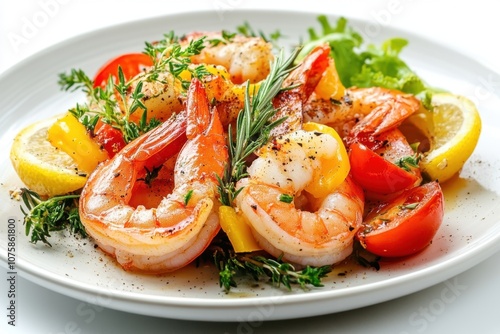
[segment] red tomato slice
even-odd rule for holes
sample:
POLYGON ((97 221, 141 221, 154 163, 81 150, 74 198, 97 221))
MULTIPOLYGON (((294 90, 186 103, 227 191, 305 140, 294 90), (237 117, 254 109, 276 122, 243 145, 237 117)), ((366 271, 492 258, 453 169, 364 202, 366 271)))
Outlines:
MULTIPOLYGON (((354 180, 369 194, 381 194, 385 195, 399 192, 403 190, 420 184, 422 179, 420 171, 417 167, 406 166, 406 170, 395 164, 401 159, 415 155, 413 150, 399 130, 393 130, 377 137, 375 141, 379 145, 373 145, 373 150, 366 145, 356 142, 350 145, 349 150, 349 158, 351 166, 351 174, 354 180)), ((366 196, 370 198, 374 196, 366 196)))
POLYGON ((363 227, 356 233, 360 242, 370 253, 385 257, 399 257, 411 255, 420 251, 429 245, 440 226, 444 215, 444 198, 439 182, 432 182, 405 191, 396 198, 387 203, 378 206, 369 212, 363 223, 363 227))
POLYGON ((110 158, 111 158, 124 147, 126 144, 124 140, 123 135, 120 130, 114 128, 110 125, 99 120, 96 125, 94 131, 95 135, 94 140, 106 150, 110 158))
POLYGON ((148 55, 140 53, 132 53, 128 54, 125 54, 111 60, 99 69, 99 70, 94 78, 94 87, 100 86, 104 88, 105 87, 109 77, 110 76, 114 77, 116 82, 118 75, 118 67, 120 66, 122 70, 126 80, 132 78, 136 75, 143 71, 144 67, 152 66, 153 64, 152 60, 148 55))

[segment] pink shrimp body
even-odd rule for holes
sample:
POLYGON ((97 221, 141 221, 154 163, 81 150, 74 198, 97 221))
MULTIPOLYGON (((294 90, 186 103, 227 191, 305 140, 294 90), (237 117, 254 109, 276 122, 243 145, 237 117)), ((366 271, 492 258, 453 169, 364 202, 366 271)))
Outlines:
POLYGON ((376 135, 399 126, 405 119, 420 109, 421 103, 415 96, 398 91, 380 87, 362 88, 351 87, 346 90, 346 96, 341 100, 334 103, 331 101, 318 98, 314 93, 304 106, 304 120, 323 124, 327 124, 337 129, 340 135, 345 135, 355 130, 356 136, 363 135, 376 135), (353 130, 354 125, 357 129, 353 130))
POLYGON ((276 136, 301 129, 304 118, 303 115, 303 107, 320 81, 323 73, 329 67, 329 59, 330 47, 326 44, 318 46, 309 53, 301 62, 296 69, 294 69, 284 81, 283 86, 286 89, 277 94, 273 101, 273 105, 277 110, 276 114, 272 120, 276 120, 286 116, 286 118, 284 122, 272 130, 271 135, 276 136))
POLYGON ((317 266, 334 264, 347 257, 352 251, 354 236, 361 224, 364 205, 364 197, 361 188, 348 178, 324 197, 318 198, 308 194, 305 189, 315 178, 317 173, 321 173, 323 161, 334 158, 338 143, 330 135, 298 130, 279 137, 260 150, 259 155, 248 169, 249 177, 239 181, 237 186, 242 189, 235 201, 237 208, 252 229, 254 236, 261 247, 272 255, 296 264, 317 266), (293 200, 283 200, 283 196, 293 200))
POLYGON ((159 127, 132 142, 112 159, 100 165, 90 177, 82 192, 80 203, 80 217, 88 233, 104 251, 115 257, 124 269, 153 273, 161 273, 175 270, 188 264, 203 252, 220 229, 217 213, 218 208, 216 175, 222 176, 228 155, 223 129, 216 110, 210 111, 205 92, 200 82, 194 79, 188 93, 187 116, 180 114, 164 123, 159 127), (186 133, 187 141, 178 154, 173 172, 174 184, 173 190, 162 199, 157 207, 147 208, 143 205, 131 206, 130 201, 133 196, 134 185, 139 181, 138 176, 146 166, 161 164, 176 154, 174 142, 186 133))
POLYGON ((259 37, 248 37, 241 35, 236 35, 226 42, 221 32, 194 32, 187 35, 182 42, 187 43, 194 39, 206 36, 207 43, 201 53, 192 57, 193 63, 200 64, 212 64, 224 66, 228 70, 232 82, 236 84, 240 84, 248 80, 252 83, 258 82, 266 78, 270 70, 270 64, 274 58, 272 51, 272 44, 259 37), (213 41, 217 43, 209 43, 213 41))

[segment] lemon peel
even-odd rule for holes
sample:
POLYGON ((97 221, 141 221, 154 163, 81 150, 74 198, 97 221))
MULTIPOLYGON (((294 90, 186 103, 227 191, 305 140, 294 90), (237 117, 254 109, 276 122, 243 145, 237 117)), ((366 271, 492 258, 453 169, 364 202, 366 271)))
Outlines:
POLYGON ((430 150, 425 153, 421 161, 421 167, 424 174, 431 180, 437 180, 442 183, 446 181, 459 172, 462 167, 472 154, 478 142, 481 130, 481 119, 478 111, 474 103, 465 97, 448 93, 439 93, 433 95, 432 102, 433 108, 432 112, 428 113, 427 121, 429 126, 430 138, 430 150))
POLYGON ((48 119, 36 122, 26 127, 19 132, 14 139, 10 153, 11 162, 14 169, 25 186, 43 196, 53 197, 53 196, 65 194, 75 191, 81 188, 85 185, 87 178, 87 174, 79 170, 71 157, 67 154, 57 149, 51 145, 47 139, 47 129, 56 121, 57 117, 53 117, 48 119))

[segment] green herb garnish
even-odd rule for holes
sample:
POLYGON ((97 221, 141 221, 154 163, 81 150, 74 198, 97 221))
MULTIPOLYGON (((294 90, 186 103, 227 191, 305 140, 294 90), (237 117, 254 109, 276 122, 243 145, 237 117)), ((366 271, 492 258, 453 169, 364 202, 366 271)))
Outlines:
POLYGON ((292 203, 294 199, 294 197, 288 194, 281 194, 279 198, 280 201, 286 203, 292 203))
POLYGON ((141 100, 144 96, 142 92, 142 82, 139 82, 128 99, 128 90, 131 86, 130 82, 126 82, 122 71, 119 67, 119 81, 115 85, 110 78, 106 87, 93 87, 93 82, 83 71, 73 69, 69 74, 63 73, 59 75, 59 82, 61 89, 72 91, 79 89, 88 95, 88 103, 84 104, 77 104, 76 107, 68 110, 92 133, 99 119, 119 130, 123 133, 124 140, 128 143, 143 134, 158 126, 160 122, 154 118, 147 122, 147 111, 145 106, 141 100), (143 113, 138 123, 135 123, 129 120, 131 114, 139 109, 143 109, 143 113), (120 110, 114 94, 115 89, 119 94, 123 103, 125 114, 120 110))
POLYGON ((308 266, 301 270, 296 270, 293 264, 282 262, 280 257, 276 260, 266 258, 262 256, 241 255, 225 251, 221 248, 214 252, 214 260, 216 265, 219 270, 219 281, 220 285, 227 293, 233 287, 237 287, 236 278, 244 276, 250 276, 257 281, 262 279, 268 280, 275 286, 279 287, 282 285, 290 290, 293 284, 299 285, 303 289, 307 289, 309 285, 316 287, 322 287, 321 279, 331 272, 331 266, 312 267, 308 266))
POLYGON ((124 136, 124 140, 128 143, 151 130, 160 124, 160 122, 154 118, 147 122, 147 108, 142 101, 142 100, 145 95, 146 94, 142 93, 143 82, 139 80, 131 94, 128 94, 132 83, 126 81, 120 65, 118 68, 118 83, 114 85, 115 88, 121 98, 124 114, 121 118, 115 119, 115 122, 122 131, 124 136), (142 116, 138 123, 131 122, 129 117, 139 109, 142 109, 142 116))
POLYGON ((132 80, 126 81, 121 67, 118 68, 118 83, 114 83, 111 76, 108 80, 106 87, 94 87, 94 82, 81 70, 72 69, 69 73, 60 73, 58 82, 62 90, 69 91, 80 90, 86 94, 89 102, 68 110, 92 133, 99 119, 121 131, 126 143, 131 141, 154 128, 161 123, 154 118, 147 121, 147 109, 143 102, 145 95, 142 91, 144 83, 150 81, 160 81, 160 74, 168 72, 173 76, 175 80, 179 80, 184 89, 188 88, 190 81, 182 79, 181 73, 187 70, 195 77, 202 78, 210 74, 203 65, 190 67, 191 61, 191 56, 199 54, 204 47, 205 37, 193 40, 185 46, 180 45, 178 38, 171 32, 161 40, 153 44, 146 42, 144 53, 150 56, 153 61, 153 66, 146 72, 139 77, 134 79, 137 83, 131 92, 132 80), (139 111, 143 112, 138 123, 130 121, 130 116, 139 111), (115 92, 119 93, 120 105, 116 99, 115 92))
POLYGON ((189 190, 184 197, 184 202, 183 200, 184 206, 188 206, 187 205, 191 198, 193 194, 193 190, 189 190))
POLYGON ((244 36, 249 37, 261 37, 263 40, 272 44, 274 48, 279 48, 278 41, 279 39, 283 37, 283 36, 280 31, 281 30, 276 30, 267 36, 264 32, 260 30, 257 32, 251 27, 248 21, 246 21, 241 25, 237 26, 237 31, 244 36))
POLYGON ((163 166, 164 165, 161 165, 157 167, 153 167, 150 171, 147 167, 144 167, 146 174, 144 178, 138 178, 137 181, 144 181, 145 184, 149 187, 151 187, 152 183, 158 176, 159 172, 163 166))
POLYGON ((21 210, 25 216, 24 220, 25 228, 25 232, 27 236, 31 236, 31 242, 36 243, 40 241, 49 246, 51 245, 47 238, 51 237, 50 232, 55 231, 59 231, 67 228, 74 234, 79 234, 83 237, 87 236, 85 229, 80 220, 78 210, 78 199, 80 195, 76 194, 53 197, 47 200, 42 200, 37 193, 22 187, 21 197, 27 209, 27 212, 21 206, 21 210))
POLYGON ((410 171, 412 167, 413 168, 417 168, 419 167, 420 155, 416 154, 417 155, 410 156, 406 156, 399 159, 395 162, 396 165, 406 171, 410 171))
POLYGON ((190 67, 192 56, 200 54, 205 47, 206 36, 196 39, 191 40, 186 46, 181 45, 177 36, 172 31, 168 34, 165 34, 163 39, 153 43, 146 42, 144 53, 150 56, 153 62, 152 68, 145 73, 144 80, 151 81, 157 81, 161 73, 168 72, 173 75, 175 79, 180 81, 185 91, 189 86, 191 80, 184 80, 180 75, 185 71, 190 71, 196 77, 200 78, 200 74, 209 74, 209 71, 193 71, 190 67))
POLYGON ((416 207, 417 207, 419 203, 417 202, 413 203, 411 203, 405 204, 400 206, 401 209, 412 210, 416 209, 416 207))
POLYGON ((221 44, 225 44, 232 43, 234 38, 236 35, 236 33, 231 33, 225 30, 222 30, 221 34, 221 38, 214 38, 208 39, 208 43, 209 42, 211 46, 217 46, 221 44))
POLYGON ((237 181, 246 176, 246 158, 252 154, 255 150, 267 143, 270 137, 271 130, 284 121, 284 119, 280 119, 270 123, 271 118, 276 114, 276 110, 272 104, 273 98, 281 91, 283 82, 288 74, 293 70, 292 64, 299 50, 296 50, 286 59, 282 50, 271 67, 270 73, 267 78, 263 81, 257 94, 250 100, 249 84, 246 88, 244 109, 238 115, 236 123, 236 133, 234 133, 230 125, 228 129, 229 147, 229 156, 230 162, 226 168, 222 179, 219 178, 219 191, 221 204, 230 205, 239 192, 234 188, 237 181))

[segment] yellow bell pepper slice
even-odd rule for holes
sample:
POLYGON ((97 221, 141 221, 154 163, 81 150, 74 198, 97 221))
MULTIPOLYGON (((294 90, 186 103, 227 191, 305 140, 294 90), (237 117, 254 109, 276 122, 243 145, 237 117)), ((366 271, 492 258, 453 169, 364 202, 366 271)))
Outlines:
POLYGON ((106 151, 101 149, 99 145, 90 138, 84 125, 79 122, 71 113, 66 113, 63 117, 59 118, 48 130, 47 140, 55 147, 69 155, 75 162, 80 170, 90 173, 97 167, 98 163, 108 159, 108 155, 106 151))
POLYGON ((257 251, 263 249, 258 244, 254 238, 250 227, 241 216, 236 213, 233 207, 227 206, 220 206, 218 211, 220 224, 222 228, 227 235, 236 253, 257 251))
POLYGON ((327 195, 345 180, 350 170, 350 165, 347 152, 342 140, 338 134, 333 128, 313 122, 303 123, 303 129, 307 131, 315 131, 330 135, 335 139, 338 145, 337 151, 335 156, 333 159, 321 161, 322 168, 313 181, 306 187, 306 191, 316 198, 321 198, 327 195))

